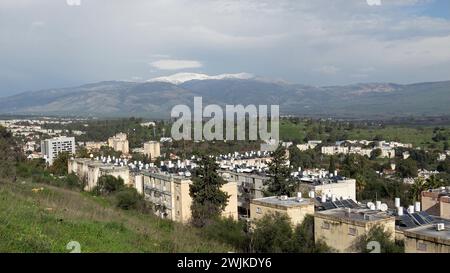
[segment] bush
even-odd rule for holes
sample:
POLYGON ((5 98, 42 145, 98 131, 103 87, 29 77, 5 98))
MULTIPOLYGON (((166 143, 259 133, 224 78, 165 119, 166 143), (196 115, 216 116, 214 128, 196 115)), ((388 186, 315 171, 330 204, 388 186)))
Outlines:
POLYGON ((113 176, 109 175, 103 175, 105 176, 101 176, 98 180, 97 186, 93 189, 93 193, 99 195, 108 195, 112 193, 116 192, 124 188, 124 182, 122 178, 121 177, 117 178, 113 176))
POLYGON ((378 225, 371 228, 367 234, 360 236, 352 246, 353 250, 363 253, 368 253, 374 250, 372 249, 368 249, 369 242, 378 242, 380 245, 380 253, 404 253, 404 247, 402 242, 396 242, 390 239, 392 234, 384 230, 383 226, 378 225))
POLYGON ((251 238, 247 232, 247 226, 246 222, 240 221, 236 221, 231 218, 222 218, 214 221, 202 229, 203 234, 209 239, 232 245, 236 250, 244 252, 248 252, 251 238))
POLYGON ((78 176, 72 173, 71 173, 64 178, 63 181, 64 186, 68 187, 69 188, 77 188, 83 191, 85 184, 84 182, 80 180, 78 176))
POLYGON ((278 213, 274 213, 276 214, 267 215, 262 218, 255 223, 255 227, 252 235, 252 239, 251 248, 253 252, 260 253, 288 253, 293 252, 294 248, 292 239, 293 235, 293 232, 290 220, 288 216, 278 213))
POLYGON ((117 208, 118 207, 125 210, 136 209, 140 207, 141 203, 142 202, 143 202, 141 195, 133 188, 125 188, 116 193, 117 208))

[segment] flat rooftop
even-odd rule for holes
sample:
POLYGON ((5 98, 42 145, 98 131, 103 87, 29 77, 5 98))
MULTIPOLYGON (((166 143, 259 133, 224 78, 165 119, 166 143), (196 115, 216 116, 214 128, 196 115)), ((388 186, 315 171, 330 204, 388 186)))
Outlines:
POLYGON ((300 207, 306 206, 315 204, 314 203, 314 201, 308 198, 297 199, 296 197, 286 198, 288 199, 282 199, 277 196, 273 196, 271 197, 267 197, 255 199, 251 200, 252 205, 253 204, 266 206, 279 207, 285 208, 300 207))
POLYGON ((395 217, 391 216, 384 212, 378 211, 374 211, 367 209, 356 209, 340 208, 336 208, 338 209, 333 209, 322 211, 314 213, 318 216, 321 216, 328 219, 338 221, 348 221, 364 223, 382 221, 391 220, 395 221, 395 217))
POLYGON ((404 235, 408 237, 411 237, 419 239, 433 242, 441 244, 450 245, 450 226, 448 222, 446 222, 445 225, 445 229, 439 232, 436 228, 436 224, 432 224, 421 226, 414 228, 406 230, 405 229, 404 235))

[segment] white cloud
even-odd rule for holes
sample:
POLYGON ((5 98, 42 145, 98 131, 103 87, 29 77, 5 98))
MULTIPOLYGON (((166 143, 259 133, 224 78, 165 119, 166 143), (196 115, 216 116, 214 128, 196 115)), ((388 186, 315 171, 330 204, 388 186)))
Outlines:
POLYGON ((165 59, 161 60, 155 61, 151 63, 151 66, 160 70, 177 70, 188 69, 199 68, 203 66, 201 62, 194 60, 186 60, 168 59, 165 59))

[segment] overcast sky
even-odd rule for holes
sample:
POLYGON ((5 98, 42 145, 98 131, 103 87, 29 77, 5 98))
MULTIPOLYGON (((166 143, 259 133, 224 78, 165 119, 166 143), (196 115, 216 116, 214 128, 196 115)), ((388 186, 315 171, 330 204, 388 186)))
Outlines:
POLYGON ((245 72, 268 78, 283 79, 290 82, 315 85, 330 85, 363 82, 389 82, 406 83, 426 81, 450 80, 450 0, 380 0, 360 0, 147 0, 81 0, 81 5, 76 5, 77 0, 0 0, 0 97, 28 90, 70 86, 105 80, 124 80, 139 81, 181 72, 205 73, 210 75, 245 72))

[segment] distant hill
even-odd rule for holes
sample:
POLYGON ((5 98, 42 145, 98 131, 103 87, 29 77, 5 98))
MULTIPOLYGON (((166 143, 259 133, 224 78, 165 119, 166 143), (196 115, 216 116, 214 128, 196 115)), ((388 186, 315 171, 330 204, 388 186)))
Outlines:
POLYGON ((396 117, 446 115, 450 115, 450 81, 412 84, 406 85, 387 83, 369 83, 340 86, 317 87, 273 81, 251 77, 246 74, 235 74, 239 76, 203 77, 191 80, 184 75, 182 79, 166 77, 146 82, 129 82, 113 81, 96 83, 75 87, 43 90, 24 93, 0 99, 0 114, 69 115, 112 117, 139 116, 153 118, 169 118, 172 106, 179 104, 193 105, 193 96, 202 96, 204 104, 217 104, 223 106, 227 104, 260 105, 280 104, 280 114, 324 117, 359 118, 372 118, 376 119, 396 117))

